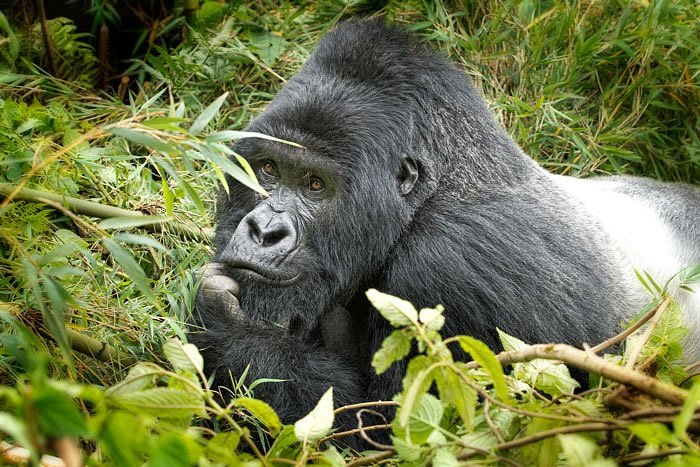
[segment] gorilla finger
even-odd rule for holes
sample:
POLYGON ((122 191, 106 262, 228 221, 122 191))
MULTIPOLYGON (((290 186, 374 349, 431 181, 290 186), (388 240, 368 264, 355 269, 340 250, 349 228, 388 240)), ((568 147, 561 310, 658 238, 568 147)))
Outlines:
POLYGON ((240 289, 239 284, 235 280, 228 276, 222 275, 215 275, 211 276, 205 276, 200 287, 201 290, 224 291, 235 296, 238 296, 240 289))

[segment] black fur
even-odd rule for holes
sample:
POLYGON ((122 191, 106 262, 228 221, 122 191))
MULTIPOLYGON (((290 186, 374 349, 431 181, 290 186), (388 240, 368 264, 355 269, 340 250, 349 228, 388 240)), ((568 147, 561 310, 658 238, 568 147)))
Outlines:
MULTIPOLYGON (((258 386, 255 394, 271 403, 288 423, 306 414, 329 386, 334 386, 336 406, 367 400, 388 399, 400 389, 401 366, 377 377, 370 368, 371 357, 391 328, 368 304, 363 293, 371 287, 412 301, 418 308, 444 304, 447 319, 443 335, 466 334, 480 338, 497 351, 496 327, 530 342, 598 343, 616 332, 622 319, 641 303, 620 279, 628 273, 602 227, 548 174, 524 155, 490 114, 482 97, 462 72, 404 32, 375 21, 353 21, 340 26, 325 37, 306 64, 247 129, 304 145, 304 149, 258 139, 244 139, 234 147, 259 170, 265 159, 284 160, 291 167, 315 167, 330 180, 323 200, 288 194, 269 182, 271 197, 266 200, 231 180, 231 194, 220 199, 215 261, 233 266, 227 273, 241 285, 238 297, 244 318, 224 311, 213 301, 199 300, 197 312, 207 331, 190 334, 204 355, 207 373, 216 373, 216 383, 226 387, 250 365, 247 382, 264 377, 288 380, 258 386), (275 270, 283 277, 300 276, 291 286, 262 283, 257 275, 238 269, 241 251, 256 255, 240 244, 241 220, 263 204, 291 207, 294 220, 284 229, 293 229, 298 238, 298 249, 280 259, 275 270), (322 331, 324 315, 339 307, 348 315, 327 315, 325 319, 345 329, 322 331), (407 160, 418 170, 415 185, 405 185, 407 160)), ((350 414, 340 421, 347 426, 355 422, 350 414)))

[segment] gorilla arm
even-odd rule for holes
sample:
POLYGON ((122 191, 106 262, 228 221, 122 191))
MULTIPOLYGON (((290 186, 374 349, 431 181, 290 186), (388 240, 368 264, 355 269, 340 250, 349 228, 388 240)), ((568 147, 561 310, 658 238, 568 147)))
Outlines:
MULTIPOLYGON (((224 275, 220 263, 210 263, 205 267, 193 318, 194 326, 189 338, 200 350, 204 358, 206 374, 215 374, 213 389, 232 387, 232 380, 247 372, 247 384, 262 378, 280 379, 284 382, 267 382, 256 387, 255 396, 271 404, 286 424, 301 418, 313 408, 320 397, 330 386, 334 387, 335 407, 363 401, 366 397, 365 378, 361 373, 352 357, 357 342, 351 342, 352 334, 343 333, 340 327, 352 324, 346 310, 339 307, 329 312, 325 327, 321 324, 321 333, 324 338, 332 340, 330 347, 301 339, 282 327, 254 323, 248 320, 238 303, 239 286, 233 279, 224 275), (207 329, 202 329, 201 323, 207 323, 207 329)), ((354 415, 347 411, 338 415, 337 425, 347 429, 354 425, 354 415)))

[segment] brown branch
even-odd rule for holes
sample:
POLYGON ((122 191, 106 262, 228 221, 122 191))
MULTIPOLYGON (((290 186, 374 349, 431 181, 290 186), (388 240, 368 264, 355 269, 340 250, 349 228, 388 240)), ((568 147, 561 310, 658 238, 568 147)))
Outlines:
POLYGON ((45 11, 44 0, 37 0, 36 2, 38 10, 44 45, 46 54, 49 64, 49 68, 53 76, 59 78, 58 73, 53 54, 53 48, 48 28, 48 25, 45 11))
POLYGON ((362 466, 363 465, 374 464, 379 461, 386 459, 394 455, 395 451, 393 449, 389 450, 384 450, 371 455, 366 456, 354 459, 346 464, 346 467, 362 466))
MULTIPOLYGON (((622 429, 620 425, 612 425, 604 423, 583 423, 585 424, 571 425, 557 428, 536 433, 530 436, 520 438, 496 445, 493 449, 498 451, 511 449, 520 447, 562 434, 573 433, 599 431, 612 431, 622 429)), ((457 455, 459 460, 465 460, 473 456, 478 453, 470 449, 470 452, 464 452, 457 455)))
POLYGON ((628 328, 615 336, 589 349, 594 353, 598 353, 623 341, 648 321, 655 315, 660 303, 653 307, 636 322, 628 328))
POLYGON ((373 401, 369 402, 366 402, 342 406, 334 410, 334 412, 336 415, 341 412, 349 410, 365 408, 369 407, 390 406, 399 406, 399 403, 394 401, 373 401))
MULTIPOLYGON (((3 464, 12 465, 28 465, 31 460, 31 452, 27 449, 15 446, 0 440, 0 460, 3 464)), ((43 455, 40 460, 39 465, 45 467, 66 467, 66 465, 62 459, 58 457, 47 455, 43 455)))
POLYGON ((669 298, 665 298, 656 309, 642 337, 629 354, 630 355, 628 360, 625 364, 625 368, 633 369, 642 350, 651 337, 652 332, 656 327, 663 314, 672 300, 669 298))
MULTIPOLYGON (((566 344, 536 344, 521 350, 501 353, 496 356, 503 366, 515 363, 527 362, 537 358, 560 361, 573 366, 602 376, 620 383, 630 385, 643 392, 673 405, 682 405, 687 396, 687 391, 683 389, 661 381, 632 369, 624 368, 601 358, 591 352, 587 352, 566 344)), ((470 362, 467 367, 474 368, 479 366, 477 362, 470 362)))

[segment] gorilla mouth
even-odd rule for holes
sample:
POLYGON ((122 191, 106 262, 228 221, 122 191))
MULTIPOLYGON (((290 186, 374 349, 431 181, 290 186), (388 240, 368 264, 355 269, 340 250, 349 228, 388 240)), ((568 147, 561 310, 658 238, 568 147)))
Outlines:
POLYGON ((301 276, 301 274, 297 274, 293 276, 286 276, 275 271, 265 268, 253 263, 245 261, 239 261, 234 263, 228 263, 227 266, 232 270, 237 272, 246 278, 254 281, 277 286, 288 286, 294 284, 301 276))

